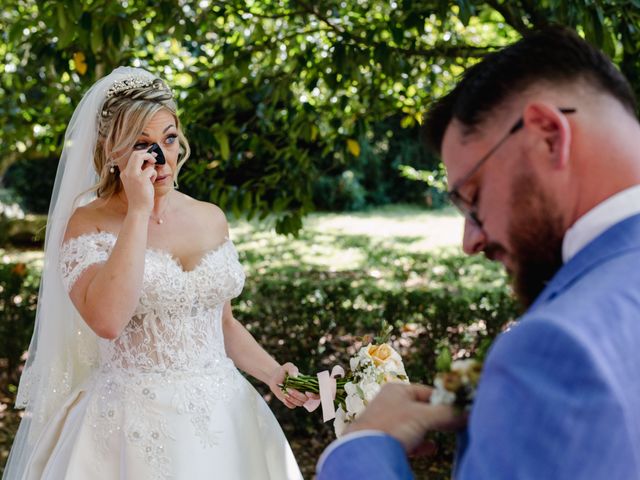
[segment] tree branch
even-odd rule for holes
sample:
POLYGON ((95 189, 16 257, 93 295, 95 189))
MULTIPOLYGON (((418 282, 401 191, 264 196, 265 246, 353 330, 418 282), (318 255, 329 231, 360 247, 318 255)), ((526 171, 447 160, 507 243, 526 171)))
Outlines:
POLYGON ((536 7, 536 3, 530 0, 523 0, 522 8, 529 17, 533 26, 536 27, 540 27, 548 25, 549 21, 547 15, 541 14, 539 10, 536 7))
POLYGON ((487 5, 488 5, 502 15, 506 22, 519 32, 522 35, 524 35, 530 31, 530 27, 526 25, 521 16, 516 15, 507 3, 501 3, 497 0, 487 0, 487 5))
MULTIPOLYGON (((398 46, 383 44, 389 49, 398 52, 406 56, 411 56, 432 57, 446 55, 446 56, 481 57, 501 47, 488 46, 486 47, 478 47, 467 45, 453 45, 441 46, 430 49, 409 48, 398 46)), ((305 2, 300 2, 309 14, 314 16, 332 30, 347 40, 349 45, 355 46, 362 49, 369 50, 377 45, 382 44, 383 42, 372 43, 336 25, 318 11, 315 7, 310 5, 305 2)))

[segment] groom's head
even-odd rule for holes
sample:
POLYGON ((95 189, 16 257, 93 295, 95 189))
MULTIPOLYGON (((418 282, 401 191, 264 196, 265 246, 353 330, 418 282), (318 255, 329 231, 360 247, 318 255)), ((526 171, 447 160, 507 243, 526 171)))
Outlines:
POLYGON ((638 134, 633 91, 623 76, 603 53, 588 44, 569 29, 553 27, 534 32, 512 45, 489 55, 482 61, 468 69, 459 83, 449 94, 438 101, 427 117, 426 133, 429 144, 441 154, 447 169, 451 199, 466 216, 463 246, 468 254, 483 252, 490 258, 502 262, 513 277, 516 294, 526 306, 531 303, 562 264, 562 240, 567 229, 582 215, 613 193, 629 186, 625 184, 621 160, 629 156, 628 146, 638 134))

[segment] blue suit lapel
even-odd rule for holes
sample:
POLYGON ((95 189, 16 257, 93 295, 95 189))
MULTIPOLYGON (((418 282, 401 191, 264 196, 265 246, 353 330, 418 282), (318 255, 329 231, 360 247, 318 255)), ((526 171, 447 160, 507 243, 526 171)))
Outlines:
MULTIPOLYGON (((593 240, 581 250, 557 272, 533 304, 519 321, 526 321, 530 314, 543 306, 565 291, 574 283, 590 271, 612 259, 629 252, 640 250, 640 214, 628 218, 614 225, 593 240)), ((456 468, 461 464, 469 442, 468 432, 466 430, 459 435, 453 474, 457 474, 456 468)))
POLYGON ((551 300, 566 289, 576 280, 592 269, 609 260, 627 252, 640 249, 640 214, 628 218, 616 224, 597 237, 581 250, 567 263, 559 270, 526 313, 533 312, 542 305, 551 300))

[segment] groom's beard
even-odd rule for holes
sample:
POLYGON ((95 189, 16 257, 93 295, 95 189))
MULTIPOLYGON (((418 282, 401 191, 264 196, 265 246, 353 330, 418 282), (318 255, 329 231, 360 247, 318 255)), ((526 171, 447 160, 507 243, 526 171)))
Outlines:
POLYGON ((530 171, 525 171, 514 178, 511 195, 512 201, 512 220, 509 226, 509 233, 513 258, 512 282, 515 295, 524 308, 528 308, 535 300, 562 265, 562 243, 564 235, 562 220, 557 213, 553 202, 534 173, 530 171))

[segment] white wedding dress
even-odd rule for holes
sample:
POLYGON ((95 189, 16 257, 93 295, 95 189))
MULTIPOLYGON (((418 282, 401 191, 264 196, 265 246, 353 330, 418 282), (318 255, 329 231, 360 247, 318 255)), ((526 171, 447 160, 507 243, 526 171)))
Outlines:
MULTIPOLYGON (((77 480, 154 479, 288 480, 302 477, 283 432, 263 399, 239 372, 225 352, 221 319, 224 302, 240 294, 244 281, 244 274, 232 242, 227 239, 221 246, 208 252, 193 270, 187 271, 167 252, 150 249, 146 252, 142 294, 133 318, 116 340, 99 339, 99 366, 87 381, 70 395, 39 438, 29 460, 25 479, 77 480)), ((60 257, 62 277, 68 291, 86 267, 107 260, 116 238, 112 233, 85 234, 64 243, 60 257)))

